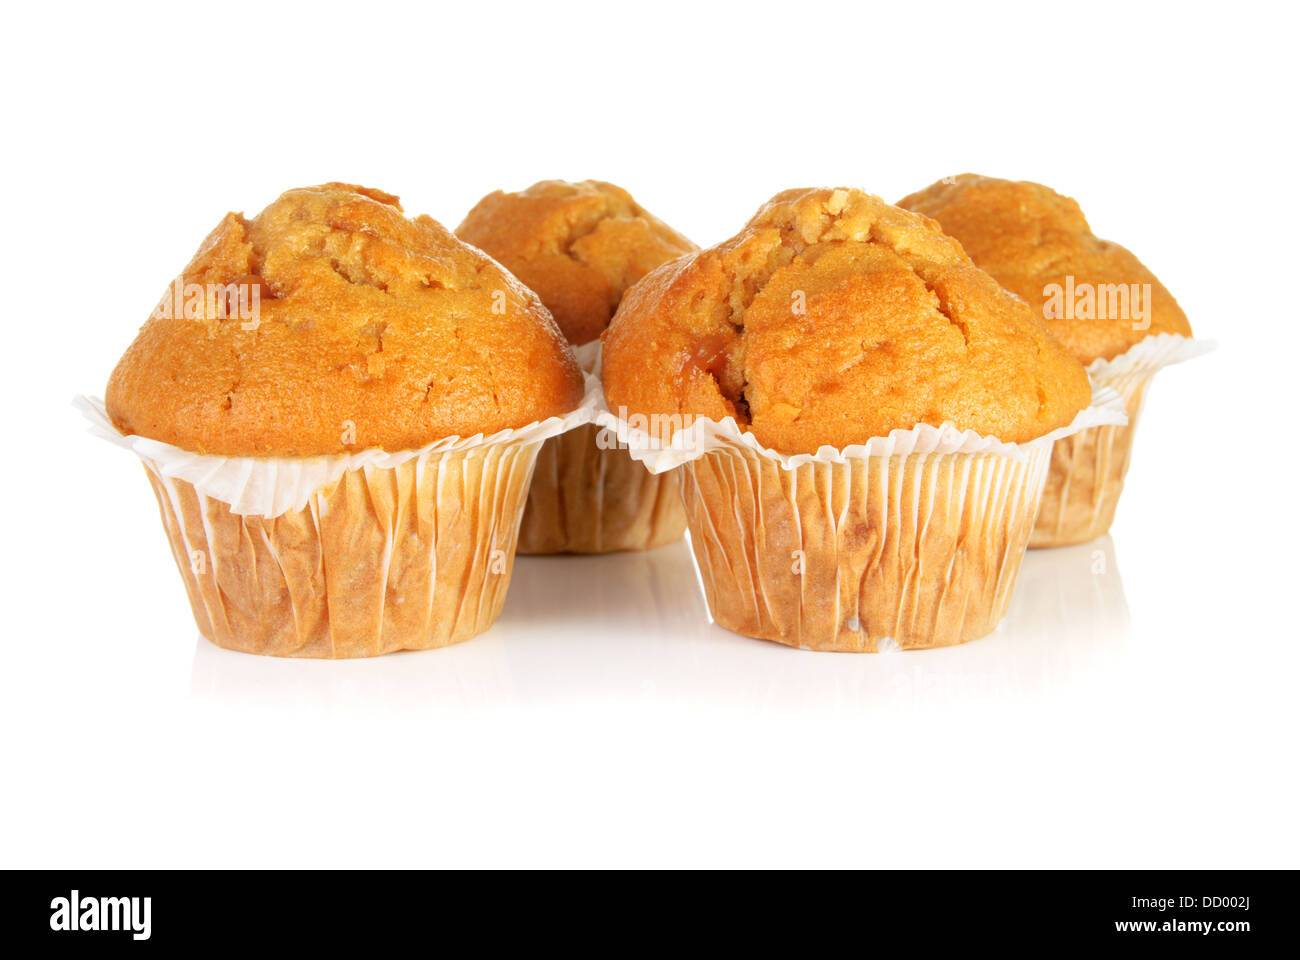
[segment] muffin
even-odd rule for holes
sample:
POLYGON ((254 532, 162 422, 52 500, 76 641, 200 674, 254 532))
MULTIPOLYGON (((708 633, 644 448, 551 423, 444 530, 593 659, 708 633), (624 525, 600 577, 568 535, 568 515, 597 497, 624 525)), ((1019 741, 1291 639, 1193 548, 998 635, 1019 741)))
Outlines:
POLYGON ((565 415, 583 401, 583 378, 575 358, 545 306, 509 273, 426 216, 409 219, 394 196, 346 183, 290 190, 251 220, 232 212, 211 232, 172 289, 187 295, 164 298, 116 367, 107 386, 106 411, 119 433, 170 445, 145 463, 201 633, 220 647, 284 656, 354 657, 457 643, 487 628, 500 611, 510 576, 518 523, 542 431, 523 429, 565 415), (238 511, 170 467, 185 451, 214 477, 234 465, 254 485, 275 486, 287 477, 328 475, 328 482, 305 490, 292 510, 238 511))
MULTIPOLYGON (((625 190, 604 182, 542 181, 518 193, 495 192, 484 197, 468 214, 456 234, 496 258, 539 295, 590 371, 599 366, 599 338, 627 289, 656 266, 696 249, 690 241, 639 206, 625 190)), ((602 442, 598 427, 586 426, 548 440, 540 452, 521 528, 518 551, 531 554, 594 553, 652 548, 679 539, 685 528, 678 474, 651 475, 624 452, 602 442)))
POLYGON ((936 219, 947 233, 959 240, 974 262, 1033 308, 1067 349, 1086 366, 1095 383, 1117 389, 1128 411, 1128 424, 1097 427, 1060 440, 1056 446, 1031 546, 1057 546, 1088 541, 1109 531, 1128 468, 1136 421, 1152 374, 1162 365, 1189 355, 1190 323, 1172 295, 1128 249, 1094 236, 1077 202, 1044 186, 967 174, 946 179, 901 200, 900 206, 936 219))
POLYGON ((622 428, 651 446, 672 441, 682 465, 683 490, 692 542, 712 615, 716 623, 742 634, 822 650, 858 651, 939 646, 967 641, 991 631, 1003 614, 1032 525, 1054 431, 1067 429, 1091 401, 1086 371, 1020 301, 978 268, 936 224, 855 189, 795 189, 776 196, 731 240, 660 267, 627 292, 604 338, 603 384, 609 405, 627 411, 622 428))

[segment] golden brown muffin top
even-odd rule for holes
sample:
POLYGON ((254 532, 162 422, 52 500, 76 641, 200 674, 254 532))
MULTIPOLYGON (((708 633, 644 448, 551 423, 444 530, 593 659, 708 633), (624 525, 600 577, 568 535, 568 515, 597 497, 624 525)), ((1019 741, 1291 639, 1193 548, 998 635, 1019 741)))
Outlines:
POLYGON ((1149 335, 1164 333, 1192 335, 1188 320, 1172 295, 1128 249, 1094 236, 1077 202, 1039 184, 965 174, 940 181, 903 199, 898 205, 938 220, 945 232, 958 239, 976 264, 1029 304, 1063 343, 1083 364, 1119 355, 1149 335), (1060 290, 1058 299, 1049 298, 1053 283, 1060 290), (1150 285, 1150 301, 1144 300, 1146 283, 1150 285), (1149 305, 1149 313, 1139 309, 1139 302, 1149 305), (1068 293, 1073 293, 1073 304, 1067 303, 1068 293), (1136 283, 1139 295, 1130 297, 1136 283))
POLYGON ((478 202, 455 232, 460 238, 485 250, 535 291, 552 312, 569 342, 580 345, 597 339, 608 323, 628 287, 660 264, 697 249, 694 244, 638 205, 626 190, 601 181, 569 182, 544 180, 518 193, 495 191, 478 202))
POLYGON ((241 320, 232 294, 227 309, 205 310, 198 319, 154 313, 113 371, 106 393, 107 409, 117 428, 197 452, 231 456, 308 456, 380 448, 390 451, 414 449, 445 437, 489 434, 565 413, 580 404, 584 383, 571 350, 539 299, 482 252, 463 243, 430 217, 406 218, 395 196, 353 185, 334 183, 288 191, 252 220, 231 212, 210 234, 183 273, 183 282, 205 290, 211 285, 255 284, 261 296, 256 320, 241 320))
MULTIPOLYGON (((1090 385, 1083 367, 1067 353, 1023 302, 1006 292, 930 220, 899 209, 856 189, 794 189, 777 195, 731 240, 658 268, 628 292, 604 337, 603 379, 608 403, 617 413, 732 417, 765 445, 787 454, 813 453, 822 445, 843 447, 923 423, 939 425, 946 421, 1006 441, 1023 442, 1065 425, 1090 401, 1090 385)), ((673 424, 651 421, 651 428, 664 438, 673 424)))

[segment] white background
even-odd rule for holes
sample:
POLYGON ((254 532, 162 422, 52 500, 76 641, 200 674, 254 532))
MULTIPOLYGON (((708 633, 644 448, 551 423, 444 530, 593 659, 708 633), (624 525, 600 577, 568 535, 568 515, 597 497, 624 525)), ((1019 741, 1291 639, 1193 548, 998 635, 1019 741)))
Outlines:
POLYGON ((1297 791, 1296 242, 1294 7, 1163 5, 980 6, 685 3, 426 7, 369 2, 283 11, 279 4, 19 6, 5 13, 3 225, 7 336, 3 402, 3 650, 0 656, 0 866, 471 865, 1298 866, 1297 791), (856 185, 891 199, 963 170, 1041 181, 1079 198, 1098 233, 1128 245, 1165 281, 1217 353, 1161 374, 1150 394, 1125 499, 1109 541, 1028 556, 1009 618, 995 635, 954 650, 876 656, 816 655, 749 640, 710 626, 684 543, 639 557, 521 559, 504 616, 489 633, 457 648, 365 662, 285 662, 222 652, 198 638, 143 472, 129 455, 87 435, 70 398, 97 392, 165 286, 227 209, 254 214, 285 189, 338 178, 380 187, 453 227, 482 193, 550 178, 613 180, 702 245, 726 238, 771 194, 793 185, 856 185))

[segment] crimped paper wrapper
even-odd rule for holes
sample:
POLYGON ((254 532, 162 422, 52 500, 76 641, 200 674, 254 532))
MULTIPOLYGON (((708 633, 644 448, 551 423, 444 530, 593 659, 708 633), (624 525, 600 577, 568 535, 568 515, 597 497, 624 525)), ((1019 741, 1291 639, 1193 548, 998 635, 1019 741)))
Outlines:
POLYGON ((1093 384, 1114 389, 1122 399, 1128 415, 1128 424, 1102 426, 1080 432, 1059 440, 1054 446, 1039 513, 1030 541, 1030 547, 1055 547, 1087 542, 1109 532, 1131 459, 1132 442, 1148 385, 1157 371, 1166 366, 1196 357, 1213 349, 1213 343, 1173 334, 1151 335, 1112 360, 1097 359, 1087 369, 1093 384))
POLYGON ((306 458, 233 458, 197 455, 163 443, 116 432, 100 400, 79 398, 77 403, 100 435, 140 456, 155 492, 163 522, 201 634, 220 647, 267 655, 327 658, 367 657, 395 651, 441 647, 466 640, 490 627, 502 608, 511 577, 519 523, 537 451, 546 440, 590 421, 600 388, 589 380, 585 403, 572 413, 488 436, 448 438, 417 450, 391 453, 373 449, 346 455, 306 458))
POLYGON ((666 444, 604 410, 596 420, 613 431, 652 472, 680 467, 691 541, 713 621, 738 633, 814 650, 864 652, 944 646, 974 639, 992 631, 1005 612, 1034 521, 1054 441, 1089 427, 1125 421, 1124 406, 1114 390, 1099 389, 1071 425, 1024 444, 1003 443, 948 424, 895 431, 861 445, 790 456, 765 448, 733 421, 697 420, 666 444))
MULTIPOLYGON (((518 551, 523 554, 596 553, 651 549, 681 538, 687 525, 680 492, 680 471, 652 474, 623 450, 598 444, 601 429, 588 424, 545 441, 539 453, 520 529, 518 551)), ((597 341, 574 348, 583 369, 590 375, 598 375, 602 345, 597 341)))

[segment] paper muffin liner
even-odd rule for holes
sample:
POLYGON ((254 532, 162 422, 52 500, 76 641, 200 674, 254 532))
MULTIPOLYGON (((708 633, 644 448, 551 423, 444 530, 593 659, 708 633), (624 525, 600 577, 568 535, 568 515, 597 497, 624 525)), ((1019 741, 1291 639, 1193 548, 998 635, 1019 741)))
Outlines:
POLYGON ((1030 547, 1055 547, 1087 542, 1109 532, 1130 463, 1133 439, 1148 385, 1160 368, 1207 353, 1214 344, 1174 334, 1151 335, 1112 360, 1097 359, 1087 369, 1094 384, 1114 389, 1122 399, 1128 415, 1128 424, 1099 426, 1064 438, 1055 443, 1037 520, 1030 539, 1030 547))
MULTIPOLYGON (((678 540, 687 528, 681 497, 679 472, 651 473, 615 445, 599 443, 602 430, 589 424, 547 440, 539 452, 520 529, 518 551, 523 554, 596 553, 650 549, 678 540)), ((602 346, 598 340, 575 348, 580 364, 589 375, 598 376, 602 346)))
POLYGON ((245 652, 282 656, 341 658, 372 656, 399 650, 435 648, 463 641, 489 628, 501 610, 510 581, 521 515, 538 449, 547 439, 589 422, 600 391, 590 380, 584 404, 572 413, 488 436, 446 439, 417 450, 389 453, 377 450, 315 458, 233 458, 193 454, 167 444, 117 433, 99 400, 80 398, 77 403, 101 435, 139 455, 158 499, 162 519, 201 634, 216 645, 245 652))
POLYGON ((587 425, 549 440, 542 445, 528 494, 519 537, 520 554, 601 553, 655 548, 679 539, 686 529, 679 470, 655 475, 620 449, 600 447, 601 428, 587 425))
POLYGON ((712 618, 721 626, 746 635, 816 650, 862 652, 943 646, 969 641, 992 631, 1005 612, 1034 521, 1053 443, 1059 438, 1097 425, 1124 422, 1123 404, 1114 390, 1101 388, 1071 425, 1024 444, 1005 443, 948 425, 922 425, 841 449, 824 447, 814 454, 787 455, 765 448, 732 420, 697 420, 676 432, 669 444, 606 410, 596 420, 613 431, 651 471, 680 467, 691 541, 712 618))

